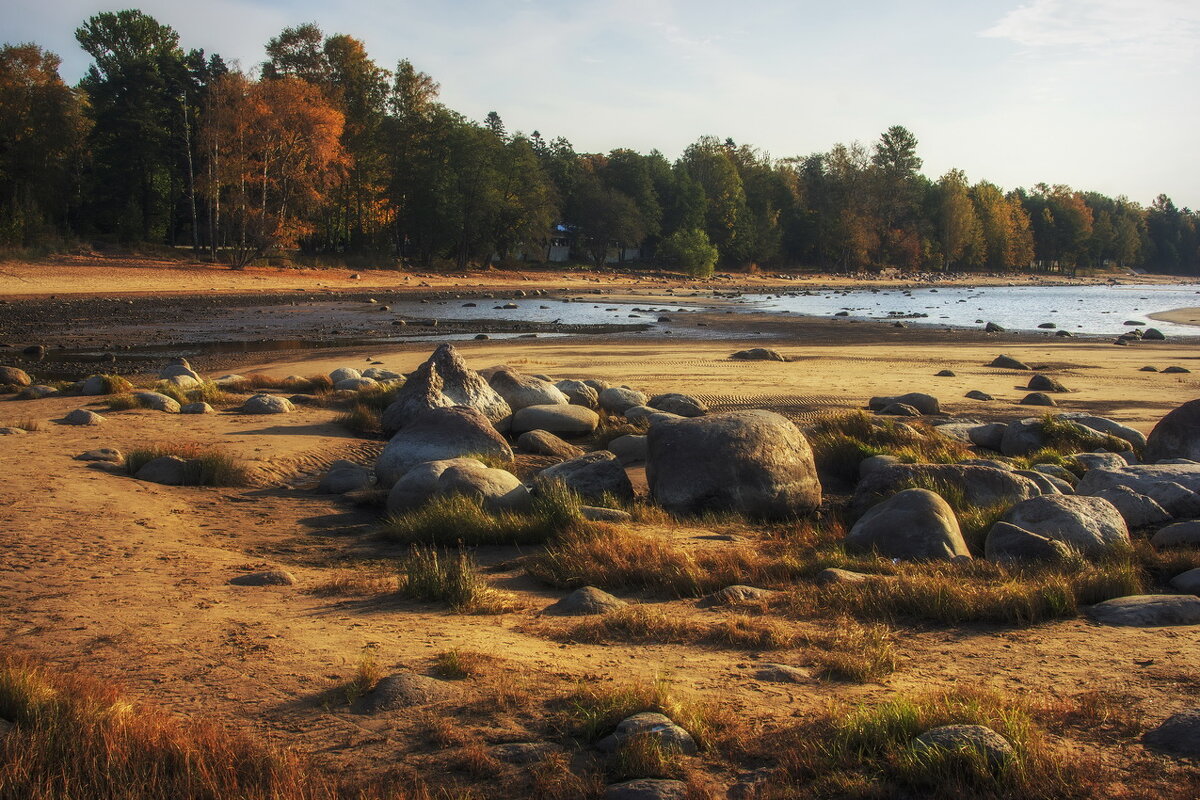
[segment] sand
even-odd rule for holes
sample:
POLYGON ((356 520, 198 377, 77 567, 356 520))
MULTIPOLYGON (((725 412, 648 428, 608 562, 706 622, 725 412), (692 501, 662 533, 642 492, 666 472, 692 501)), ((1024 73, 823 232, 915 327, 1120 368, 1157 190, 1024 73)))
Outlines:
MULTIPOLYGON (((758 653, 678 645, 626 646, 563 645, 525 630, 540 609, 562 596, 508 568, 491 575, 496 586, 514 593, 519 610, 499 616, 459 616, 421 603, 318 596, 305 592, 346 566, 403 552, 367 536, 377 512, 310 491, 323 467, 338 457, 370 461, 381 444, 357 438, 333 422, 335 410, 302 407, 289 416, 253 417, 227 412, 200 417, 135 410, 109 413, 89 397, 0 402, 0 422, 40 420, 41 431, 0 438, 6 473, 0 485, 0 545, 5 567, 0 573, 0 643, 12 651, 120 682, 139 698, 281 739, 334 766, 364 770, 396 761, 415 722, 407 715, 365 720, 330 699, 329 691, 345 682, 366 654, 390 669, 427 670, 435 653, 458 647, 492 654, 501 671, 549 691, 565 691, 577 681, 615 682, 667 673, 678 686, 733 704, 767 727, 814 712, 833 698, 855 701, 933 687, 988 686, 1041 696, 1066 696, 1095 689, 1118 691, 1151 719, 1196 704, 1200 629, 1147 630, 1100 627, 1075 619, 1018 630, 997 627, 903 628, 902 666, 880 683, 779 685, 751 678, 754 663, 796 660, 795 652, 758 653), (146 483, 72 459, 85 450, 104 446, 128 449, 153 441, 190 441, 221 446, 256 469, 260 485, 248 488, 169 487, 146 483), (229 578, 265 567, 285 567, 299 579, 295 588, 231 587, 229 578), (99 428, 76 428, 55 422, 75 407, 93 407, 108 418, 99 428)), ((1030 374, 983 366, 1001 352, 1044 368, 1073 391, 1057 397, 1063 409, 1098 412, 1147 432, 1168 411, 1200 394, 1197 376, 1140 372, 1145 364, 1194 366, 1200 358, 1192 345, 1167 341, 1116 348, 1109 341, 925 331, 865 323, 742 317, 734 323, 712 313, 705 318, 726 338, 713 340, 601 337, 461 343, 460 350, 473 368, 500 363, 556 377, 596 377, 653 392, 693 393, 717 409, 770 407, 802 423, 832 412, 860 407, 873 395, 922 391, 937 395, 948 413, 987 421, 1039 415, 1045 410, 1016 405, 1030 374), (731 362, 729 353, 755 344, 775 347, 792 362, 731 362), (971 388, 998 398, 985 404, 962 397, 971 388), (947 367, 956 377, 933 377, 947 367)), ((408 372, 433 348, 412 344, 250 357, 237 371, 308 375, 378 361, 387 368, 408 372)), ((165 271, 125 266, 103 270, 95 285, 126 292, 152 291, 157 283, 184 294, 202 284, 231 290, 270 276, 189 267, 165 271)), ((87 266, 32 277, 28 295, 90 290, 77 278, 87 266)), ((705 527, 658 532, 690 547, 719 547, 705 527)), ((710 614, 688 600, 655 602, 681 616, 710 614)), ((519 551, 500 547, 480 557, 501 564, 519 551)), ((500 740, 519 741, 520 720, 507 720, 500 740)), ((1108 747, 1112 759, 1136 745, 1108 747)), ((322 272, 320 281, 351 282, 322 272)))

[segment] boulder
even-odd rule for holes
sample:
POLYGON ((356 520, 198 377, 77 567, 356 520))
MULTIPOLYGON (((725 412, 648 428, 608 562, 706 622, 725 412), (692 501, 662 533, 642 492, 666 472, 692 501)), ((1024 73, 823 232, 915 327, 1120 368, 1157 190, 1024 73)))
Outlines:
POLYGON ((990 450, 1001 452, 1004 436, 1008 428, 1007 423, 986 423, 972 427, 968 434, 971 443, 990 450))
POLYGON ((943 369, 936 373, 935 372, 935 377, 957 377, 953 370, 947 369, 943 369))
POLYGON ((1015 751, 1011 743, 1004 737, 989 727, 975 724, 954 724, 936 727, 925 732, 915 738, 911 748, 918 753, 928 754, 931 750, 952 753, 968 750, 980 754, 993 769, 1005 766, 1015 758, 1015 751))
POLYGON ((511 433, 520 434, 530 431, 540 430, 559 435, 574 436, 590 434, 599 426, 600 418, 596 412, 583 406, 565 404, 551 404, 531 405, 519 408, 513 415, 510 425, 511 433))
POLYGON ((343 367, 334 370, 329 375, 330 382, 335 385, 343 381, 360 379, 362 375, 359 370, 348 367, 343 367))
POLYGON ((542 613, 557 616, 569 616, 600 615, 627 606, 627 602, 595 587, 586 586, 577 589, 544 609, 542 613))
POLYGON ((63 421, 68 425, 83 426, 90 426, 104 424, 105 418, 99 414, 86 409, 76 409, 66 414, 63 421))
POLYGON ((565 394, 572 405, 577 405, 595 410, 599 408, 598 397, 598 392, 595 388, 580 380, 567 379, 558 381, 555 385, 559 390, 565 394))
POLYGON ((989 394, 978 390, 970 390, 965 395, 966 398, 982 401, 992 401, 996 398, 989 394))
POLYGON ((600 408, 611 413, 624 415, 627 410, 636 406, 644 406, 648 403, 646 396, 640 392, 626 387, 613 386, 605 389, 599 393, 598 399, 600 408))
POLYGON ((1200 547, 1200 520, 1188 520, 1165 526, 1156 532, 1151 538, 1151 544, 1156 548, 1183 547, 1200 547))
POLYGON ((24 388, 17 394, 17 399, 22 400, 36 400, 60 394, 59 390, 51 386, 35 384, 24 388))
POLYGON ((1070 420, 1103 434, 1109 434, 1130 443, 1136 449, 1141 449, 1146 445, 1147 439, 1146 435, 1135 429, 1106 418, 1083 412, 1060 412, 1057 418, 1070 420))
POLYGON ((1075 549, 1086 557, 1095 558, 1130 547, 1128 526, 1112 502, 1095 497, 1054 495, 1031 498, 1016 504, 1003 516, 1002 521, 1063 543, 1075 549))
POLYGON ((619 509, 607 508, 595 506, 581 505, 578 510, 583 518, 590 521, 609 522, 628 522, 632 520, 632 514, 619 509))
POLYGON ((580 406, 569 406, 569 398, 552 383, 534 376, 521 374, 506 368, 495 371, 489 379, 489 384, 507 403, 514 413, 527 407, 537 407, 551 405, 561 405, 576 409, 589 410, 580 406))
POLYGON ((91 462, 123 463, 124 457, 120 451, 114 448, 99 448, 84 452, 74 457, 75 460, 91 462))
POLYGON ((803 683, 812 679, 809 671, 803 668, 788 665, 773 663, 758 664, 753 674, 754 679, 762 682, 785 683, 803 683))
POLYGON ((1085 472, 1095 469, 1111 470, 1120 469, 1129 464, 1121 454, 1104 452, 1102 453, 1077 453, 1072 456, 1072 460, 1085 472))
MULTIPOLYGON (((1049 441, 1045 433, 1043 419, 1039 417, 1028 417, 1008 424, 1001 441, 1000 451, 1005 455, 1011 457, 1028 455, 1049 445, 1049 441)), ((1075 438, 1082 447, 1100 448, 1107 444, 1111 445, 1113 441, 1095 430, 1070 419, 1063 420, 1059 414, 1059 421, 1074 432, 1075 438)))
POLYGON ((1042 495, 1067 494, 1074 494, 1073 488, 1068 485, 1060 487, 1062 482, 1034 470, 1013 470, 1013 473, 1029 479, 1038 485, 1042 495), (1066 491, 1062 491, 1065 487, 1066 491))
POLYGON ((922 414, 936 415, 941 413, 939 401, 931 395, 913 392, 898 396, 890 397, 881 396, 871 398, 868 404, 870 409, 874 411, 880 411, 891 405, 900 404, 910 406, 916 409, 922 414))
POLYGON ((294 585, 296 581, 293 575, 285 570, 279 569, 273 569, 236 576, 227 582, 232 585, 243 586, 279 586, 294 585))
POLYGON ((1005 328, 997 323, 996 323, 990 321, 985 324, 985 332, 990 333, 1005 332, 1005 328))
POLYGON ((555 457, 563 459, 573 458, 583 454, 583 450, 544 430, 532 430, 522 433, 518 438, 516 444, 524 452, 536 455, 555 457))
POLYGON ((535 486, 543 486, 550 482, 559 482, 589 502, 602 502, 607 494, 621 502, 633 501, 634 493, 631 481, 615 455, 607 451, 594 451, 544 469, 535 477, 535 486))
POLYGON ((149 391, 137 391, 132 393, 134 398, 141 407, 159 411, 166 413, 179 413, 181 409, 180 404, 174 399, 166 395, 157 392, 149 391))
POLYGON ((813 580, 817 585, 824 586, 836 584, 852 584, 861 583, 871 580, 876 580, 886 577, 877 575, 867 574, 839 568, 830 567, 821 570, 814 576, 813 580))
POLYGON ((1091 618, 1103 624, 1141 627, 1153 627, 1183 625, 1200 625, 1200 598, 1189 595, 1134 595, 1104 601, 1088 608, 1088 613, 1091 618))
POLYGON ((1152 498, 1169 513, 1176 518, 1186 518, 1200 516, 1200 496, 1196 495, 1200 487, 1200 464, 1156 464, 1152 465, 1132 465, 1113 470, 1095 469, 1088 471, 1079 482, 1076 488, 1078 494, 1093 495, 1105 489, 1122 485, 1152 498))
POLYGON ((692 396, 676 393, 654 395, 647 403, 652 408, 689 418, 701 416, 709 412, 707 405, 692 396))
POLYGON ((821 503, 821 490, 810 446, 801 431, 788 419, 769 411, 751 410, 719 413, 690 419, 670 420, 653 425, 648 432, 646 474, 651 497, 661 506, 675 513, 732 510, 757 518, 784 519, 812 512, 821 503))
POLYGON ((330 466, 328 470, 322 477, 316 489, 317 493, 330 494, 342 494, 367 488, 374 484, 374 478, 370 470, 366 467, 347 460, 336 460, 330 466))
POLYGON ((1186 458, 1192 460, 1200 460, 1200 400, 1192 400, 1176 408, 1161 419, 1148 436, 1143 459, 1148 462, 1178 458, 1186 458))
POLYGON ((958 442, 969 444, 973 443, 970 438, 970 431, 979 425, 973 423, 946 423, 933 426, 934 431, 941 435, 958 442))
POLYGON ((1188 594, 1196 595, 1200 595, 1200 568, 1193 568, 1173 577, 1169 582, 1170 586, 1178 591, 1188 594))
POLYGON ((846 548, 861 552, 876 552, 885 557, 907 560, 924 560, 949 559, 958 556, 971 557, 953 511, 943 498, 929 490, 913 488, 901 491, 869 509, 853 526, 845 539, 846 548))
POLYGON ((617 437, 609 443, 607 449, 614 454, 623 465, 645 461, 647 456, 647 436, 634 434, 617 437))
POLYGON ((0 366, 0 385, 5 385, 21 387, 29 386, 31 383, 31 377, 23 370, 15 367, 7 366, 0 366))
POLYGON ((1142 340, 1156 340, 1161 341, 1166 339, 1166 337, 1158 328, 1147 328, 1142 335, 1142 340))
POLYGON ((380 382, 392 381, 402 379, 404 376, 399 373, 379 367, 372 367, 362 371, 362 377, 371 379, 380 382))
POLYGON ((851 518, 857 518, 883 499, 904 489, 929 486, 940 487, 944 486, 962 494, 967 505, 984 508, 1001 505, 1008 505, 1040 495, 1040 489, 1033 481, 1009 471, 987 466, 930 464, 896 464, 873 472, 862 479, 856 488, 849 509, 851 518))
POLYGON ((768 600, 778 595, 777 591, 739 584, 725 587, 702 598, 701 605, 706 606, 721 606, 725 605, 760 602, 768 600))
POLYGON ((1162 374, 1190 374, 1191 370, 1180 366, 1169 366, 1162 370, 1162 374))
POLYGON ((614 753, 631 737, 647 737, 655 739, 663 750, 686 754, 695 754, 698 749, 694 740, 688 732, 665 715, 657 712, 641 712, 628 717, 618 724, 614 732, 596 742, 596 748, 602 752, 614 753))
POLYGON ((512 411, 508 404, 488 383, 481 375, 469 369, 451 344, 441 344, 431 356, 412 373, 382 415, 382 426, 385 433, 394 434, 411 418, 428 409, 458 406, 474 408, 492 423, 498 423, 511 415, 512 411))
POLYGON ((477 455, 486 455, 510 462, 513 457, 511 448, 482 412, 473 408, 460 406, 430 408, 410 417, 404 427, 395 434, 385 447, 377 462, 375 471, 381 487, 389 488, 410 469, 420 463, 477 455))
POLYGON ((191 379, 188 382, 177 384, 182 386, 202 384, 202 377, 196 372, 187 363, 181 364, 173 363, 165 366, 158 375, 158 380, 170 381, 176 378, 180 378, 191 379))
POLYGON ((1018 402, 1020 405, 1053 407, 1058 405, 1048 394, 1040 392, 1033 392, 1028 394, 1018 402))
POLYGON ((1001 521, 994 524, 989 530, 985 540, 985 558, 990 561, 1001 563, 1059 563, 1068 559, 1072 553, 1070 547, 1062 542, 1001 521))
POLYGON ((295 406, 286 398, 278 395, 258 394, 247 399, 241 408, 241 413, 258 415, 269 414, 291 413, 295 411, 295 406))
POLYGON ((1065 393, 1069 391, 1066 387, 1057 380, 1048 376, 1041 374, 1035 374, 1030 380, 1027 386, 1029 390, 1040 392, 1048 392, 1065 393))
POLYGON ((1146 746, 1173 755, 1196 759, 1200 757, 1200 709, 1191 709, 1171 715, 1163 722, 1143 735, 1143 741, 1146 746))
POLYGON ((172 486, 186 485, 191 482, 195 470, 190 461, 176 456, 167 455, 152 459, 139 468, 134 477, 139 480, 172 486))
POLYGON ((1125 486, 1118 486, 1096 492, 1093 496, 1106 500, 1115 506, 1130 528, 1141 528, 1161 524, 1173 518, 1156 501, 1125 486))
POLYGON ((392 487, 387 498, 387 509, 389 514, 397 515, 420 507, 436 496, 463 495, 479 501, 485 509, 491 512, 525 510, 529 504, 529 492, 517 477, 506 470, 491 468, 472 458, 453 458, 417 464, 407 471, 392 487))
POLYGON ((385 677, 378 681, 374 688, 360 699, 355 706, 356 712, 369 714, 385 711, 396 711, 452 699, 459 693, 448 682, 409 672, 404 672, 385 677))
POLYGON ((913 406, 902 403, 891 403, 878 410, 876 413, 880 415, 893 416, 918 417, 922 415, 919 409, 913 406))
POLYGON ((214 413, 215 409, 211 405, 206 402, 195 402, 181 405, 180 414, 207 414, 214 413))
POLYGON ((765 361, 787 362, 787 359, 775 350, 766 348, 756 347, 733 353, 730 358, 736 360, 765 361))
POLYGON ((1031 367, 1020 361, 1007 355, 1001 355, 998 356, 986 366, 1004 369, 1017 370, 1031 370, 1031 367))

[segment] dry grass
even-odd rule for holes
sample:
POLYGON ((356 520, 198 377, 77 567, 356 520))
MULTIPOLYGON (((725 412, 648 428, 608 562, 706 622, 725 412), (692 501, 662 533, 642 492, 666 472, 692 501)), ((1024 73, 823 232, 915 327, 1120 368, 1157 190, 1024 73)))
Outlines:
POLYGON ((250 393, 265 389, 272 389, 303 393, 323 394, 332 390, 332 382, 327 375, 314 375, 292 380, 261 374, 253 374, 236 381, 224 382, 222 386, 226 391, 237 393, 250 393))
POLYGON ((191 403, 204 402, 216 407, 228 406, 240 402, 222 387, 211 381, 203 381, 200 385, 187 388, 178 386, 168 381, 158 381, 152 388, 152 390, 172 398, 182 405, 191 403))
POLYGON ((726 614, 715 620, 693 615, 670 614, 648 605, 631 605, 597 616, 584 619, 564 626, 541 622, 531 626, 532 630, 559 641, 592 644, 630 643, 635 644, 677 644, 708 645, 750 650, 774 650, 789 647, 795 642, 796 636, 789 626, 778 620, 741 614, 726 614))
POLYGON ((352 569, 339 570, 324 580, 305 589, 306 593, 321 597, 346 597, 369 596, 395 592, 397 588, 397 578, 395 572, 376 565, 365 565, 352 569))
POLYGON ((848 617, 840 617, 834 621, 831 628, 820 633, 805 635, 804 642, 813 649, 812 656, 817 676, 826 679, 859 683, 878 680, 894 672, 898 666, 899 658, 892 629, 882 624, 863 625, 848 617))
POLYGON ((134 449, 126 454, 125 467, 128 475, 134 475, 148 462, 158 457, 173 456, 188 460, 188 470, 184 485, 229 486, 247 486, 253 481, 250 470, 224 451, 216 447, 189 443, 159 443, 134 449))
POLYGON ((900 421, 877 417, 862 411, 855 411, 821 420, 806 431, 806 436, 813 449, 815 462, 820 472, 851 484, 857 480, 859 463, 867 458, 877 455, 892 455, 907 463, 953 463, 975 457, 966 444, 949 439, 932 431, 922 430, 925 426, 917 421, 900 421))
POLYGON ((649 422, 643 418, 635 421, 627 420, 624 416, 601 409, 598 413, 600 418, 598 426, 591 436, 587 440, 588 447, 584 449, 604 449, 614 440, 626 435, 645 435, 649 428, 649 422))
POLYGON ((0 740, 0 797, 28 800, 160 800, 164 798, 211 798, 215 800, 383 800, 428 800, 432 794, 420 786, 353 785, 325 773, 294 753, 268 746, 236 732, 206 722, 179 719, 155 708, 132 703, 107 683, 51 671, 7 657, 0 664, 0 717, 15 723, 14 729, 0 740))
POLYGON ((443 678, 456 679, 476 678, 488 673, 495 664, 498 657, 477 651, 455 648, 450 650, 438 652, 434 657, 433 672, 443 678))
POLYGON ((43 429, 43 422, 33 419, 22 419, 13 421, 0 422, 0 427, 10 427, 20 429, 29 432, 36 432, 43 429))
POLYGON ((339 414, 334 421, 338 424, 362 436, 382 436, 382 429, 381 412, 362 403, 357 403, 349 409, 339 414))
POLYGON ((387 519, 380 529, 380 535, 390 541, 409 543, 486 545, 539 543, 582 524, 583 520, 579 510, 580 499, 559 484, 553 484, 534 497, 529 511, 492 513, 483 509, 478 499, 462 495, 447 495, 435 497, 418 509, 387 519))
POLYGON ((608 590, 647 590, 682 597, 695 597, 734 584, 772 585, 791 580, 802 573, 801 566, 785 554, 774 557, 754 546, 734 544, 688 551, 674 544, 668 534, 633 531, 619 526, 599 523, 587 528, 568 531, 547 547, 545 551, 526 558, 525 567, 530 576, 561 589, 589 585, 608 590))
POLYGON ((683 777, 683 756, 676 748, 666 747, 658 736, 647 732, 629 737, 622 742, 610 761, 609 768, 610 778, 615 781, 621 781, 639 778, 664 778, 677 779, 683 777))
POLYGON ((482 613, 489 614, 504 613, 514 609, 513 601, 491 587, 480 573, 472 557, 462 548, 451 551, 428 546, 414 545, 398 565, 400 579, 398 591, 401 596, 427 602, 444 603, 458 613, 482 613))
POLYGON ((1061 419, 1057 415, 1046 413, 1041 422, 1041 432, 1048 449, 1064 454, 1069 454, 1095 450, 1106 450, 1114 453, 1136 448, 1136 446, 1112 435, 1096 432, 1072 421, 1061 419))

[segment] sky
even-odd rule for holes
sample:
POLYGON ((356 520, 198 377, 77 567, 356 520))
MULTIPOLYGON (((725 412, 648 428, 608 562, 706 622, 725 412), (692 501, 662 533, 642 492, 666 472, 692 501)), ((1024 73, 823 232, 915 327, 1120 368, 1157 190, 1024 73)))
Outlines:
MULTIPOLYGON (((917 136, 925 173, 934 179, 953 167, 1008 189, 1056 182, 1149 204, 1161 192, 1180 205, 1200 209, 1200 3, 1196 0, 817 0, 597 0, 588 3, 571 0, 319 0, 129 0, 136 7, 178 30, 183 47, 216 52, 249 71, 262 62, 265 42, 286 27, 307 22, 361 39, 376 62, 388 68, 404 57, 440 83, 443 103, 475 120, 497 110, 509 130, 567 137, 578 152, 604 152, 617 147, 661 151, 672 159, 703 134, 758 147, 778 158, 805 155, 857 140, 871 146, 890 125, 902 124, 917 136)), ((73 84, 87 69, 88 59, 74 40, 73 30, 92 14, 127 7, 89 0, 0 0, 0 42, 35 42, 63 57, 62 77, 73 84)))

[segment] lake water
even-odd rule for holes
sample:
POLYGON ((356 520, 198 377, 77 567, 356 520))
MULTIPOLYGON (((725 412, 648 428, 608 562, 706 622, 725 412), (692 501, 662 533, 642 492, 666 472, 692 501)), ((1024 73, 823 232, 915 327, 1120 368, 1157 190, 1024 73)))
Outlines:
POLYGON ((979 327, 978 320, 991 321, 1011 330, 1037 330, 1039 324, 1051 322, 1073 333, 1098 334, 1117 334, 1130 330, 1125 321, 1138 321, 1167 333, 1186 336, 1200 336, 1200 327, 1175 324, 1148 319, 1148 314, 1184 307, 1200 307, 1200 285, 1153 286, 1137 285, 1101 286, 1039 286, 894 290, 827 291, 805 295, 744 295, 739 300, 739 307, 761 311, 780 311, 821 316, 847 311, 851 317, 881 319, 902 315, 927 314, 927 318, 907 319, 909 324, 979 327))

